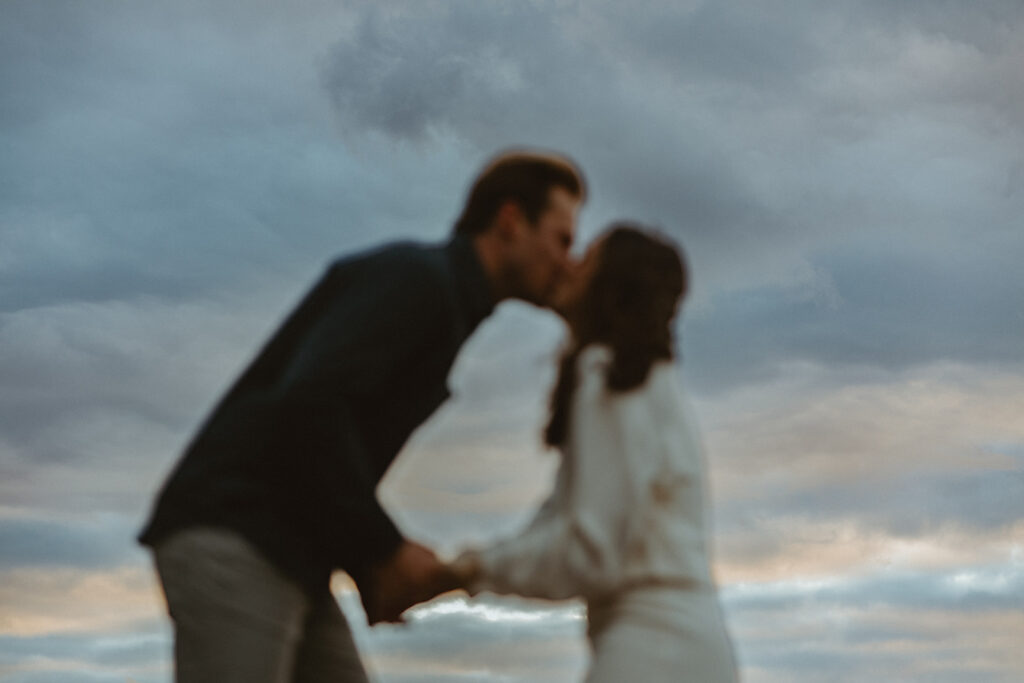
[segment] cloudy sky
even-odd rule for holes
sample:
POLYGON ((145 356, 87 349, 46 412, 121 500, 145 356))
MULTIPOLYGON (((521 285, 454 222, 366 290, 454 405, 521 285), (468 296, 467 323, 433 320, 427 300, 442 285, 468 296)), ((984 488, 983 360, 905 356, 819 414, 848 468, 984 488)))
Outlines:
MULTIPOLYGON (((332 257, 395 238, 444 239, 476 168, 498 148, 524 144, 567 151, 586 169, 593 195, 580 220, 583 243, 616 217, 656 224, 686 245, 696 285, 680 325, 684 380, 703 426, 714 497, 716 572, 746 680, 750 683, 853 681, 1006 682, 1024 680, 1024 228, 1024 5, 1018 0, 703 1, 369 2, 80 2, 9 0, 0 4, 0 680, 4 683, 170 683, 170 631, 146 555, 132 540, 166 472, 213 401, 332 257)), ((512 303, 502 305, 466 346, 451 379, 455 396, 416 436, 379 491, 407 535, 447 552, 515 531, 547 491, 555 463, 537 439, 561 328, 549 314, 512 303)), ((580 676, 586 661, 581 606, 494 599, 437 601, 413 612, 408 626, 367 629, 344 576, 334 585, 380 682, 446 681, 565 682, 580 676)))

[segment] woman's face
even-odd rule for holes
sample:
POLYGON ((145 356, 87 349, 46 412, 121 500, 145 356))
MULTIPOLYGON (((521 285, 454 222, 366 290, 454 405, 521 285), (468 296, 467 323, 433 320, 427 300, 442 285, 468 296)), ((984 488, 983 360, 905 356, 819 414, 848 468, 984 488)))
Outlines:
POLYGON ((578 322, 581 305, 586 297, 589 284, 598 266, 601 247, 601 241, 596 241, 589 246, 582 259, 572 264, 554 300, 552 308, 569 324, 570 328, 575 330, 578 322))

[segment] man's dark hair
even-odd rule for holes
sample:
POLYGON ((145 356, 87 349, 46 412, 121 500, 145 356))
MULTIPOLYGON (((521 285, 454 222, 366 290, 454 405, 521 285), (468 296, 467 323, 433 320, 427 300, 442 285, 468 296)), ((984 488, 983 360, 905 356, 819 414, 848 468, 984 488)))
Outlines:
POLYGON ((473 235, 482 232, 489 227, 500 207, 507 201, 512 201, 519 205, 526 219, 532 223, 536 222, 547 206, 550 190, 554 187, 561 187, 582 201, 586 195, 585 181, 579 168, 568 158, 551 153, 519 150, 511 150, 499 154, 486 165, 472 186, 464 208, 454 227, 455 234, 473 235))

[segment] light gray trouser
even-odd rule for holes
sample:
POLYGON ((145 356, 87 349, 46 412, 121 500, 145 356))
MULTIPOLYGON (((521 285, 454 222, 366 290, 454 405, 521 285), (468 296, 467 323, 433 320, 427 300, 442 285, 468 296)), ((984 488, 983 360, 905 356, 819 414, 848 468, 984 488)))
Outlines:
POLYGON ((350 629, 333 596, 325 589, 323 599, 313 600, 297 584, 287 579, 243 538, 231 531, 209 528, 192 528, 173 535, 154 548, 155 561, 175 630, 176 683, 367 683, 368 679, 357 652, 350 629))

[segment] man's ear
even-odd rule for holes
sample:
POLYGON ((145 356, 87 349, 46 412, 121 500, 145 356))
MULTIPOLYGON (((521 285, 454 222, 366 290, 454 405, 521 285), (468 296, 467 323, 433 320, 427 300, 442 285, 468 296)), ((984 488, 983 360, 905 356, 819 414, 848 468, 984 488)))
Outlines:
POLYGON ((512 200, 507 200, 502 203, 497 212, 495 219, 496 226, 498 234, 503 240, 508 240, 515 239, 525 222, 525 217, 521 208, 518 203, 512 200))

